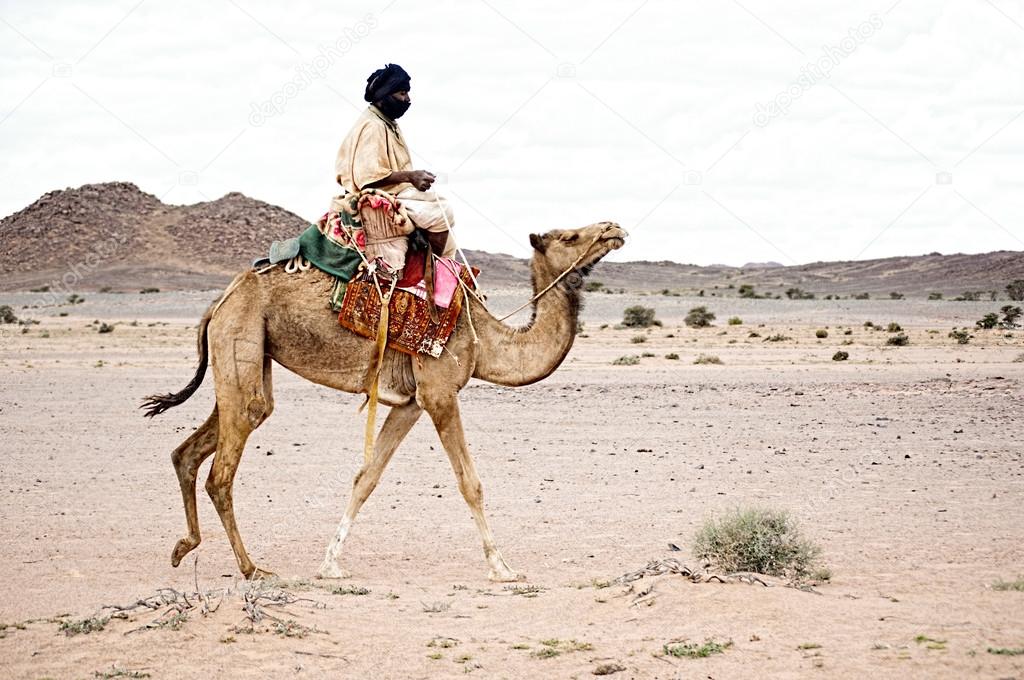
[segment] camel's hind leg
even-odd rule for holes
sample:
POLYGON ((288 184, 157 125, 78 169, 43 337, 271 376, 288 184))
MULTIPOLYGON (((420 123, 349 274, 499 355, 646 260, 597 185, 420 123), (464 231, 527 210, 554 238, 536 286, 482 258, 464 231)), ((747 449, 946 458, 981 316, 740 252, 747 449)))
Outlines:
POLYGON ((172 454, 172 459, 180 485, 188 528, 188 536, 181 538, 173 549, 171 560, 173 567, 177 567, 186 554, 198 546, 201 540, 196 505, 196 480, 198 469, 204 460, 216 450, 218 431, 218 412, 215 406, 212 413, 202 425, 185 440, 172 454))
POLYGON ((233 480, 248 437, 271 414, 273 407, 270 358, 264 356, 260 362, 239 362, 236 348, 235 371, 225 376, 236 384, 232 384, 218 376, 217 385, 217 406, 220 416, 216 453, 205 487, 221 519, 240 569, 247 579, 273 575, 256 567, 247 554, 236 523, 233 507, 233 480), (255 388, 247 394, 245 388, 255 384, 255 388))
POLYGON ((343 544, 356 515, 378 483, 385 468, 399 445, 411 429, 423 411, 415 402, 391 408, 376 442, 374 457, 369 463, 365 463, 354 479, 352 494, 344 516, 339 525, 335 535, 328 546, 324 560, 318 572, 318 578, 343 578, 348 576, 347 572, 338 565, 338 559, 343 544))

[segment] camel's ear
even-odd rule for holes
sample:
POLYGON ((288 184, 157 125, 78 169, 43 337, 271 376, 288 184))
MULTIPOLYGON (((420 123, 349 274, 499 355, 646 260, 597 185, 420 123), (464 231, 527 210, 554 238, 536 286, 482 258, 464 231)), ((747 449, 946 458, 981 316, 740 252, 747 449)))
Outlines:
POLYGON ((540 253, 544 253, 546 249, 546 245, 544 241, 543 237, 537 234, 530 234, 530 242, 532 247, 540 253))

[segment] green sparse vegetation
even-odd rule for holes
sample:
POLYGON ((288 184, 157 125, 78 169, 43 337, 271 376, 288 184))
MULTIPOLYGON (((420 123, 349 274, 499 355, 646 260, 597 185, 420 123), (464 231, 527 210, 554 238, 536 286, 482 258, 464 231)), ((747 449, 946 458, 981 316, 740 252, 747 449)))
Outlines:
POLYGON ((996 655, 1015 656, 1024 655, 1024 648, 1007 648, 999 647, 1000 648, 990 647, 986 649, 988 653, 996 655))
POLYGON ((729 326, 736 325, 742 325, 743 322, 741 318, 737 316, 734 316, 729 318, 727 322, 729 326))
POLYGON ((930 292, 927 299, 931 301, 943 300, 943 293, 939 292, 930 292))
POLYGON ((976 322, 976 327, 979 329, 991 329, 997 327, 999 324, 999 316, 995 313, 988 313, 981 319, 976 322))
POLYGON ((1013 301, 1024 301, 1024 279, 1017 279, 1008 284, 1005 289, 1009 299, 1013 301))
POLYGON ((902 325, 894 321, 887 324, 886 331, 890 333, 895 333, 903 331, 902 325))
POLYGON ((992 589, 996 591, 1013 591, 1024 592, 1024 576, 1012 581, 1005 581, 1001 580, 992 584, 992 589))
POLYGON ((88 634, 104 630, 105 626, 110 621, 109 617, 101 617, 97 616, 78 620, 69 620, 61 621, 59 625, 59 631, 70 637, 81 634, 88 634))
POLYGON ((595 281, 589 281, 584 284, 584 292, 596 292, 600 291, 604 288, 604 284, 600 281, 593 280, 595 281))
POLYGON ((630 342, 634 344, 641 344, 647 342, 647 336, 643 335, 636 335, 631 338, 630 342))
POLYGON ((969 330, 966 327, 961 329, 954 328, 949 332, 948 337, 956 340, 957 344, 966 345, 974 336, 970 334, 969 330))
POLYGON ((693 551, 697 558, 707 560, 727 572, 745 571, 800 580, 809 576, 818 565, 821 549, 803 536, 794 520, 785 511, 763 508, 734 509, 720 519, 707 519, 694 538, 693 551))
POLYGON ((656 313, 654 309, 639 305, 625 308, 622 326, 633 328, 645 328, 653 326, 662 326, 661 322, 654 317, 656 313))
POLYGON ((159 293, 161 289, 154 287, 145 287, 140 290, 140 294, 150 294, 159 293))
POLYGON ((743 298, 756 299, 763 297, 756 293, 754 286, 749 284, 741 284, 737 292, 739 297, 743 298))
POLYGON ((695 359, 693 363, 697 365, 706 365, 710 364, 715 365, 719 365, 723 364, 722 360, 718 356, 714 355, 704 354, 702 353, 695 359))
POLYGON ((733 645, 732 640, 722 643, 712 640, 708 640, 701 644, 684 641, 674 641, 663 645, 663 652, 667 655, 678 658, 705 658, 712 655, 722 653, 733 645))
POLYGON ((792 340, 792 338, 780 333, 776 333, 764 339, 763 342, 780 342, 792 340))
POLYGON ((679 355, 676 353, 667 353, 664 358, 668 360, 679 360, 679 355))
POLYGON ((711 312, 704 306, 698 306, 690 310, 684 319, 684 323, 689 327, 698 328, 710 327, 717 315, 711 312))
POLYGON ((640 363, 640 357, 635 355, 625 355, 618 358, 612 361, 612 365, 636 365, 640 363))
POLYGON ((904 294, 897 292, 893 291, 895 292, 890 292, 890 299, 895 300, 901 300, 905 298, 904 294))
POLYGON ((798 287, 786 289, 785 294, 788 299, 804 300, 809 299, 815 299, 815 294, 804 290, 798 287))
POLYGON ((909 338, 906 334, 902 333, 898 333, 897 335, 891 336, 887 339, 886 344, 893 346, 905 346, 909 344, 909 338))

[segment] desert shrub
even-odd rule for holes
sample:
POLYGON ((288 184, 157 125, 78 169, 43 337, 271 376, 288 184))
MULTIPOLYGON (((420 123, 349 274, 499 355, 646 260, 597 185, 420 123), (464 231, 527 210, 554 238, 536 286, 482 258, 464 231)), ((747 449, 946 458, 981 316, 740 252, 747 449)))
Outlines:
POLYGON ((113 332, 114 326, 105 322, 100 324, 97 330, 101 334, 113 332))
POLYGON ((140 290, 140 294, 146 294, 159 293, 161 289, 154 287, 146 287, 140 290))
POLYGON ((753 285, 747 284, 741 284, 738 290, 739 297, 744 298, 748 298, 755 299, 761 297, 757 294, 753 285))
POLYGON ((748 338, 757 338, 762 336, 759 333, 755 331, 750 331, 752 332, 748 333, 748 338))
POLYGON ((713 364, 721 365, 723 363, 719 357, 715 355, 708 355, 702 353, 695 359, 693 363, 698 365, 713 364))
POLYGON ((999 318, 997 313, 988 313, 981 319, 976 322, 976 327, 980 329, 991 329, 996 327, 999 323, 999 318))
POLYGON ((1004 317, 1000 322, 1000 326, 1003 328, 1010 329, 1018 327, 1017 321, 1021 317, 1022 313, 1021 307, 1010 305, 1005 305, 999 310, 1003 313, 1004 317))
POLYGON ((860 293, 851 295, 851 299, 858 300, 866 300, 870 299, 870 294, 865 292, 866 293, 860 293))
POLYGON ((998 591, 1013 591, 1024 592, 1024 577, 1011 581, 1000 580, 992 584, 992 589, 998 591))
POLYGON ((676 353, 667 353, 664 358, 668 360, 678 360, 680 356, 676 353))
POLYGON ((955 328, 949 332, 948 337, 956 340, 957 344, 966 345, 973 337, 969 332, 967 328, 957 329, 955 328))
POLYGON ((728 325, 742 325, 743 322, 741 318, 737 316, 733 316, 727 320, 728 325))
POLYGON ((661 322, 655 319, 655 309, 637 305, 625 309, 622 324, 623 326, 637 328, 646 328, 652 326, 661 326, 661 322))
POLYGON ((845 351, 840 350, 835 353, 832 357, 832 361, 846 361, 849 357, 849 353, 845 351))
POLYGON ((809 299, 814 299, 815 297, 814 293, 809 292, 797 287, 786 289, 785 293, 786 297, 790 299, 802 300, 809 299))
POLYGON ((844 330, 843 334, 846 336, 852 335, 853 334, 853 330, 848 328, 849 329, 844 330))
POLYGON ((12 307, 8 305, 0 305, 0 323, 5 324, 12 324, 17 323, 18 319, 14 312, 12 307))
POLYGON ((873 322, 869 320, 870 321, 866 321, 863 323, 863 327, 868 328, 872 328, 875 326, 873 322))
POLYGON ((715 314, 707 310, 706 306, 698 306, 690 310, 684 319, 685 324, 690 327, 699 328, 711 326, 711 322, 716 318, 715 314))
POLYGON ((768 336, 762 342, 781 342, 791 340, 792 338, 779 333, 768 336))
POLYGON ((73 293, 74 294, 70 294, 66 300, 67 304, 71 304, 72 305, 77 304, 84 303, 85 299, 77 294, 73 293))
POLYGON ((577 321, 576 328, 576 334, 579 335, 583 333, 585 329, 584 324, 582 321, 577 321))
POLYGON ((640 357, 635 355, 625 355, 627 356, 622 356, 612 361, 612 365, 635 365, 640 363, 640 357))
POLYGON ((904 346, 909 344, 909 340, 908 336, 903 333, 898 333, 897 335, 891 336, 887 339, 886 344, 894 346, 904 346))
POLYGON ((803 537, 795 521, 785 511, 763 508, 736 509, 720 518, 707 520, 694 538, 693 553, 699 559, 706 560, 725 572, 750 572, 791 578, 797 580, 809 575, 817 565, 821 550, 814 543, 803 537))
POLYGON ((585 292, 596 292, 602 290, 604 284, 600 281, 593 281, 585 282, 584 289, 585 292))
POLYGON ((930 292, 927 299, 931 301, 939 300, 943 300, 943 293, 939 292, 930 292))
POLYGON ((1024 301, 1024 279, 1017 279, 1008 284, 1005 289, 1009 299, 1013 301, 1024 301))
POLYGON ((663 645, 663 651, 666 655, 678 658, 705 658, 714 654, 720 654, 733 645, 733 641, 728 641, 724 643, 720 643, 713 640, 708 640, 701 644, 684 641, 674 641, 663 645))
POLYGON ((815 331, 815 337, 821 339, 827 338, 828 336, 828 331, 824 329, 819 329, 815 331))
POLYGON ((656 356, 654 353, 650 352, 644 352, 641 354, 641 358, 652 358, 656 356))
POLYGON ((647 340, 647 336, 643 335, 636 335, 631 338, 631 343, 636 344, 645 343, 647 340))
POLYGON ((890 333, 895 333, 903 331, 903 329, 899 323, 893 321, 888 324, 885 330, 890 333))
POLYGON ((1012 361, 1015 363, 1024 363, 1024 353, 1021 353, 1016 356, 1012 361))
POLYGON ((984 295, 984 291, 965 291, 959 296, 955 298, 954 297, 954 301, 980 301, 983 295, 984 295))
POLYGON ((901 300, 905 298, 904 294, 897 292, 890 292, 890 299, 895 300, 901 300))

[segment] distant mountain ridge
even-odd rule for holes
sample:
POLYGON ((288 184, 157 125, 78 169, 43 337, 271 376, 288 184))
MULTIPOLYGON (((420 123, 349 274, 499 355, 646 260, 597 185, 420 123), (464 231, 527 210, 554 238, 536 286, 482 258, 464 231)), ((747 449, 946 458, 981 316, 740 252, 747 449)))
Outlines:
MULTIPOLYGON (((48 286, 66 291, 110 289, 128 291, 149 287, 164 290, 218 288, 267 251, 271 241, 295 236, 308 226, 308 221, 282 208, 233 192, 216 200, 188 205, 168 205, 131 183, 110 182, 48 192, 26 208, 0 220, 0 290, 26 290, 48 286)), ((781 294, 794 286, 821 296, 866 293, 876 296, 896 292, 915 297, 938 291, 948 296, 968 291, 1002 291, 1010 280, 1024 279, 1024 251, 999 251, 983 254, 929 255, 783 266, 776 262, 750 263, 742 267, 689 265, 672 262, 601 262, 589 278, 607 288, 692 294, 734 295, 741 284, 753 285, 759 293, 781 294)), ((528 261, 508 255, 471 250, 466 252, 472 263, 483 270, 482 283, 493 287, 527 286, 530 278, 528 261)))

